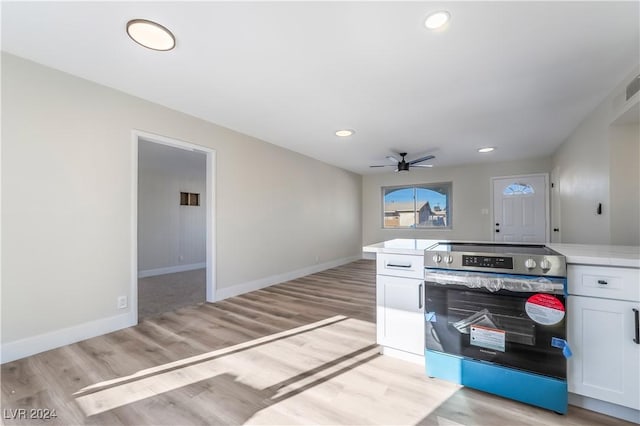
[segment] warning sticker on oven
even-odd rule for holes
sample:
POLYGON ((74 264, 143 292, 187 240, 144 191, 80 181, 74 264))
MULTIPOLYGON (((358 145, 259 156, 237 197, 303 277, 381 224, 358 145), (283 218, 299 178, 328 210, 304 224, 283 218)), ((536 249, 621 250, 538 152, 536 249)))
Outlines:
POLYGON ((505 343, 506 331, 477 325, 472 325, 470 328, 470 344, 476 346, 499 351, 505 352, 505 343))
POLYGON ((549 294, 535 294, 527 299, 525 306, 525 310, 528 316, 535 322, 542 325, 554 325, 562 321, 565 315, 565 308, 561 301, 554 296, 549 294))

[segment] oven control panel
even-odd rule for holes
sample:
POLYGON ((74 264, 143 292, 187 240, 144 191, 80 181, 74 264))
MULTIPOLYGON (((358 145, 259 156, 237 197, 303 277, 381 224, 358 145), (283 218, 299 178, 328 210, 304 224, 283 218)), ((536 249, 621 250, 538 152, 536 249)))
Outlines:
POLYGON ((511 257, 478 256, 470 255, 462 255, 462 266, 473 267, 487 268, 508 269, 513 269, 513 258, 511 257))
POLYGON ((442 243, 438 246, 429 247, 425 252, 424 266, 428 268, 434 268, 515 274, 542 276, 566 277, 566 260, 564 256, 550 252, 546 247, 544 253, 538 253, 542 250, 535 247, 515 245, 490 245, 486 243, 474 249, 467 244, 459 243, 463 246, 456 246, 452 243, 442 243), (446 249, 437 249, 444 244, 446 249))

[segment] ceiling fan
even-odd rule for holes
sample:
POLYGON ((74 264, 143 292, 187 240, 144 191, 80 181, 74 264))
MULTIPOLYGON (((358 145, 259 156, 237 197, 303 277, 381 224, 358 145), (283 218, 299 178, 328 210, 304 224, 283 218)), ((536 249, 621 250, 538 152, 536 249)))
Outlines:
POLYGON ((396 166, 396 172, 408 172, 411 167, 420 167, 424 168, 433 167, 433 165, 429 164, 417 164, 434 158, 436 157, 433 155, 428 155, 414 160, 408 161, 404 160, 407 153, 397 153, 401 156, 401 160, 398 160, 397 157, 391 155, 386 157, 389 161, 396 164, 382 165, 375 165, 369 166, 372 168, 383 167, 387 167, 396 166))

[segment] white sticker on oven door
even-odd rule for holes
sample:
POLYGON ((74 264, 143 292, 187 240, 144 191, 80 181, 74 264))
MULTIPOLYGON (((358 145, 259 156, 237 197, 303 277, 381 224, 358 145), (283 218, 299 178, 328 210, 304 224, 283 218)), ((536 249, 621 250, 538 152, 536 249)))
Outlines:
POLYGON ((477 325, 472 325, 470 328, 470 344, 476 346, 499 351, 505 352, 505 343, 506 331, 477 325))
POLYGON ((553 295, 540 293, 529 297, 525 305, 525 310, 528 316, 535 322, 542 325, 554 325, 562 321, 565 315, 565 308, 561 301, 554 296, 553 295))

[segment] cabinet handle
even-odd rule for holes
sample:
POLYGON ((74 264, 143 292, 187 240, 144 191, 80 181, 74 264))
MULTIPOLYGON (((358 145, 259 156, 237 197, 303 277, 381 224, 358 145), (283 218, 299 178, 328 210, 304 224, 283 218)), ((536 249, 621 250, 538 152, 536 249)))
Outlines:
MULTIPOLYGON (((421 309, 423 308, 423 294, 422 290, 423 288, 423 284, 420 284, 419 287, 419 304, 418 308, 421 309)), ((636 314, 636 319, 637 317, 637 312, 636 314)))
POLYGON ((633 340, 635 343, 640 345, 640 313, 638 309, 632 308, 633 313, 634 311, 635 323, 635 336, 633 340))
POLYGON ((409 268, 412 266, 411 263, 407 264, 398 264, 388 263, 387 262, 386 267, 397 268, 409 268))
POLYGON ((597 283, 602 285, 606 285, 609 283, 605 280, 600 279, 600 280, 597 281, 597 283))

